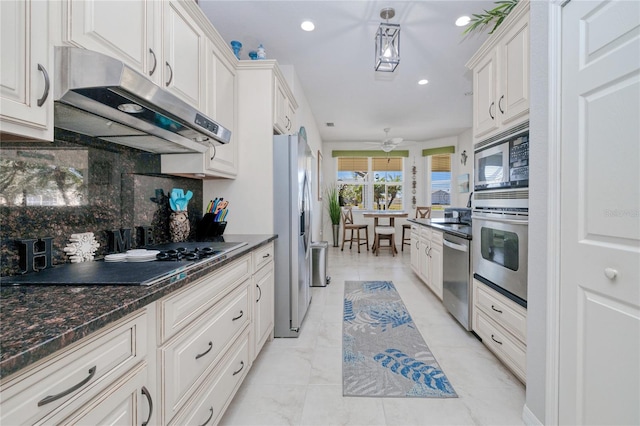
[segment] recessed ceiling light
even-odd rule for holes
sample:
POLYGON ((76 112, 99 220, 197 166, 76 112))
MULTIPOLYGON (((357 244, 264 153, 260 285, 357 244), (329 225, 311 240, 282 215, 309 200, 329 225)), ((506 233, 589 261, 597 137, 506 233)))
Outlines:
POLYGON ((301 23, 301 27, 304 31, 308 31, 309 32, 314 30, 315 28, 315 26, 313 22, 307 20, 301 23))
POLYGON ((456 26, 462 27, 468 25, 470 21, 470 17, 468 16, 460 16, 455 22, 456 26))
POLYGON ((422 79, 418 81, 418 84, 421 85, 425 85, 429 82, 428 81, 427 79, 422 79))

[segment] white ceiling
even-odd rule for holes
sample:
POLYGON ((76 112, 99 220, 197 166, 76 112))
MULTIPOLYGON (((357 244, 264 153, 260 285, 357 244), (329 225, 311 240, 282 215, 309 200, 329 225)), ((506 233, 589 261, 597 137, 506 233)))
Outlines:
POLYGON ((485 33, 466 37, 462 35, 463 29, 453 24, 458 17, 493 8, 493 1, 472 0, 424 1, 324 1, 304 0, 290 1, 198 0, 201 7, 225 41, 237 40, 243 43, 240 59, 248 59, 248 52, 263 44, 268 59, 276 59, 280 64, 293 66, 315 117, 323 141, 379 141, 385 138, 384 128, 390 127, 389 137, 401 137, 408 141, 421 141, 459 134, 472 126, 472 76, 464 65, 487 37, 485 33), (381 20, 380 9, 394 7, 397 15, 388 22, 401 25, 400 64, 394 73, 374 72, 374 36, 381 20), (311 19, 317 28, 312 33, 300 29, 301 21, 311 19), (426 78, 430 82, 420 87, 417 81, 426 78), (333 128, 325 126, 328 121, 336 124, 333 128))

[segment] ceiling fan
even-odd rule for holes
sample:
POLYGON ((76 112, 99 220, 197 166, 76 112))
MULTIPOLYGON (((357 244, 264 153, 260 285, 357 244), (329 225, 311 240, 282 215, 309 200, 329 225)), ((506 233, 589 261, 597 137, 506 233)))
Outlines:
POLYGON ((367 142, 370 144, 379 145, 381 149, 385 152, 390 152, 399 145, 403 142, 403 138, 397 137, 393 138, 389 138, 388 134, 391 129, 390 128, 386 128, 382 130, 384 130, 385 134, 385 138, 380 142, 367 142))

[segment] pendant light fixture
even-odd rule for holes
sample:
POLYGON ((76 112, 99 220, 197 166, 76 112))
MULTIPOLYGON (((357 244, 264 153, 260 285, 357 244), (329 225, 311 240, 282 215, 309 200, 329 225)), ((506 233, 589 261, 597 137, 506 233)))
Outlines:
POLYGON ((395 10, 392 8, 385 8, 380 11, 380 17, 387 22, 380 24, 375 37, 375 71, 382 72, 394 72, 400 61, 400 25, 396 24, 391 24, 387 21, 395 16, 395 10))

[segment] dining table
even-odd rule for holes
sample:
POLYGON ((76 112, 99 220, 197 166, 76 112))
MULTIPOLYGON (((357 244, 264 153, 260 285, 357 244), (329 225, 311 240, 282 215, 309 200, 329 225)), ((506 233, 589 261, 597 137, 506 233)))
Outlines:
MULTIPOLYGON (((408 213, 403 211, 397 210, 379 210, 375 211, 363 212, 363 218, 374 218, 374 241, 372 245, 372 249, 375 253, 376 248, 375 229, 378 226, 387 226, 394 227, 396 218, 408 218, 408 213), (385 224, 381 225, 379 224, 380 219, 389 219, 388 225, 385 224)), ((392 242, 395 248, 395 237, 392 242)), ((394 248, 394 252, 398 252, 394 248)))

